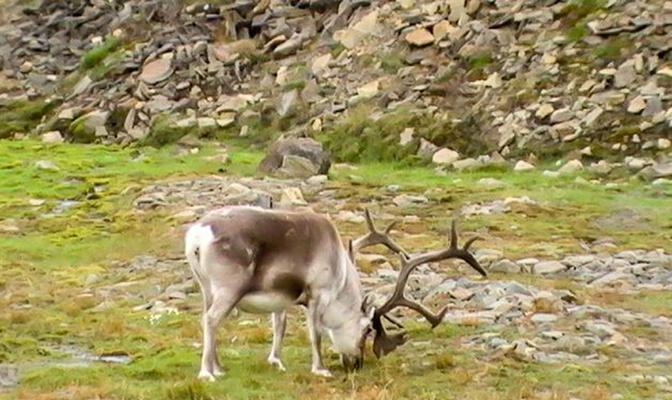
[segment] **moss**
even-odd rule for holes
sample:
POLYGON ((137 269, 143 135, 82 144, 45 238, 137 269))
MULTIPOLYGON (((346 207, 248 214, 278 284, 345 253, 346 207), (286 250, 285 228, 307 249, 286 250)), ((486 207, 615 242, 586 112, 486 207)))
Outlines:
POLYGON ((396 51, 385 52, 380 58, 381 62, 381 67, 386 73, 391 74, 397 74, 398 70, 404 67, 404 60, 403 53, 396 51))
POLYGON ((587 36, 589 32, 588 27, 585 22, 578 22, 568 30, 566 35, 568 39, 572 42, 577 42, 587 36))
POLYGON ((331 53, 334 58, 337 58, 342 52, 346 50, 346 47, 339 42, 331 46, 331 53))
POLYGON ((619 58, 622 54, 623 49, 627 48, 633 44, 624 37, 617 37, 613 38, 610 38, 607 42, 600 45, 594 49, 592 53, 596 58, 601 59, 605 61, 613 61, 619 58))
POLYGON ((606 0, 571 0, 562 10, 560 14, 566 24, 573 26, 593 14, 602 10, 606 6, 607 2, 606 0))
POLYGON ((306 85, 306 81, 301 79, 297 79, 292 81, 291 81, 284 85, 283 87, 283 91, 288 92, 286 91, 296 90, 300 91, 304 89, 306 85))
POLYGON ((493 61, 491 54, 487 52, 480 52, 470 56, 468 59, 469 68, 472 72, 473 70, 479 71, 484 69, 492 63, 493 61))
POLYGON ((58 104, 58 102, 52 101, 46 101, 43 99, 25 100, 17 101, 4 105, 0 105, 0 139, 9 137, 15 133, 28 133, 40 123, 42 118, 54 109, 58 104))
POLYGON ((115 50, 120 46, 121 42, 119 39, 113 36, 108 36, 104 42, 92 48, 83 55, 80 62, 80 66, 84 69, 90 69, 97 66, 115 50))
POLYGON ((439 146, 448 146, 465 155, 479 155, 486 151, 487 145, 481 140, 478 123, 471 117, 464 121, 438 120, 431 116, 420 113, 415 113, 407 109, 401 109, 384 115, 378 120, 371 120, 369 114, 367 105, 360 105, 344 120, 328 128, 319 137, 336 158, 345 161, 400 161, 413 164, 423 163, 416 153, 420 142, 419 138, 424 138, 439 146), (413 127, 415 131, 415 140, 403 146, 399 144, 399 136, 405 128, 413 127))
POLYGON ((198 132, 198 126, 184 127, 180 127, 176 125, 174 120, 168 114, 163 114, 158 116, 154 119, 147 135, 142 139, 141 143, 144 145, 159 147, 176 142, 183 137, 189 134, 198 132))

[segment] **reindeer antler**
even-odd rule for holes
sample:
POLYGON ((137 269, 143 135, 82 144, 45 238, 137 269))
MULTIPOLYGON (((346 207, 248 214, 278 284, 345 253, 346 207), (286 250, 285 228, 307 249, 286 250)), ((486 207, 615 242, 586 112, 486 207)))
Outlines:
POLYGON ((451 227, 451 245, 446 249, 432 251, 409 257, 405 253, 399 252, 401 263, 401 268, 395 289, 391 297, 380 307, 375 310, 373 321, 373 326, 376 331, 376 336, 374 340, 374 352, 378 358, 392 351, 405 342, 404 334, 387 335, 380 319, 394 309, 401 306, 411 309, 419 313, 429 321, 433 328, 442 321, 447 311, 447 307, 442 308, 436 315, 431 311, 421 304, 407 299, 404 295, 404 290, 411 272, 419 266, 426 263, 439 261, 451 258, 459 258, 466 262, 483 276, 487 276, 486 272, 469 251, 469 247, 479 238, 475 237, 468 240, 462 248, 457 247, 458 237, 454 220, 451 227))
POLYGON ((366 208, 365 213, 366 223, 369 230, 368 233, 350 242, 350 247, 351 257, 354 261, 354 254, 365 247, 381 244, 393 251, 406 257, 408 257, 408 253, 391 238, 389 234, 396 224, 396 221, 390 223, 384 231, 379 231, 376 227, 371 216, 370 211, 366 208))

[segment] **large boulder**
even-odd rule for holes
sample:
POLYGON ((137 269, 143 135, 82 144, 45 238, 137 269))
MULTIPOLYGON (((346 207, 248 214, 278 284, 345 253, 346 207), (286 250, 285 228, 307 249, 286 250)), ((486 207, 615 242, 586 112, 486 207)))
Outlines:
POLYGON ((331 164, 330 156, 323 148, 322 144, 310 138, 281 138, 271 146, 268 153, 258 166, 258 170, 263 173, 278 174, 289 177, 304 178, 314 175, 322 175, 327 174, 331 164), (300 168, 295 168, 291 166, 304 165, 300 168))

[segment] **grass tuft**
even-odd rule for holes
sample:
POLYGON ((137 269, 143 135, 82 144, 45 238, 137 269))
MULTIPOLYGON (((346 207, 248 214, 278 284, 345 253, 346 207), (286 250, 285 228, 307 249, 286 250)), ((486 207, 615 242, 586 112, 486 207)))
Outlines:
POLYGON ((117 37, 109 36, 104 41, 104 42, 94 47, 88 51, 82 56, 80 64, 83 69, 90 69, 97 66, 114 51, 120 46, 121 42, 117 37))

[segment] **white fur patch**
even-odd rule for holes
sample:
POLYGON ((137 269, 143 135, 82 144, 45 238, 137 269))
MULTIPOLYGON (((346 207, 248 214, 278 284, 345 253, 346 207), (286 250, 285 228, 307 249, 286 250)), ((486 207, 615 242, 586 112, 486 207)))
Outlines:
POLYGON ((238 306, 241 310, 251 313, 268 313, 281 311, 293 305, 294 301, 281 292, 274 292, 258 292, 247 294, 239 301, 238 306))
POLYGON ((185 250, 187 254, 191 254, 197 249, 210 243, 214 240, 214 233, 211 227, 207 225, 196 224, 189 228, 186 234, 185 241, 185 250))

